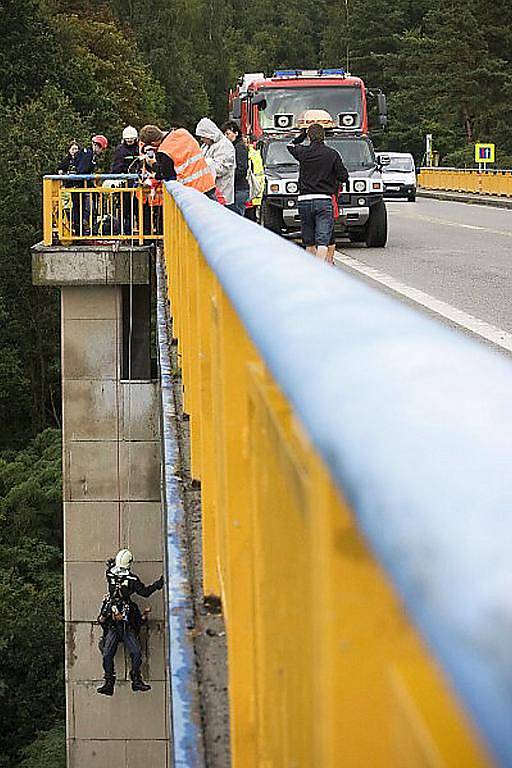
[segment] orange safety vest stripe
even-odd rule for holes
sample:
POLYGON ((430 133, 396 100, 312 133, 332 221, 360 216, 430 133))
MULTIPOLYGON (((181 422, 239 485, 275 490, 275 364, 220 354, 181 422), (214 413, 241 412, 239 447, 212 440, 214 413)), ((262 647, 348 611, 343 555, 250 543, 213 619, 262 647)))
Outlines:
POLYGON ((209 191, 215 187, 215 179, 208 166, 198 143, 186 129, 180 128, 167 134, 159 146, 158 151, 168 155, 173 161, 178 181, 185 185, 190 186, 202 192, 209 191))

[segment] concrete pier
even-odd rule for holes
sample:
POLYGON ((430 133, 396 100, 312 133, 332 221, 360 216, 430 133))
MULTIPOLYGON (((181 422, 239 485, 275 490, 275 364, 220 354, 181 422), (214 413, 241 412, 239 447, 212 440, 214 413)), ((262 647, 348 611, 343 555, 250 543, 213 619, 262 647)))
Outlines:
POLYGON ((67 731, 69 768, 110 768, 114 764, 130 768, 169 768, 169 695, 167 682, 163 591, 148 599, 136 598, 141 609, 151 606, 150 621, 141 636, 144 654, 143 675, 153 688, 150 692, 133 694, 129 678, 129 662, 121 645, 116 658, 116 690, 112 699, 95 693, 102 680, 101 656, 97 647, 101 632, 96 620, 101 599, 106 590, 104 561, 125 546, 136 556, 133 569, 146 583, 159 577, 163 571, 163 537, 160 498, 160 427, 158 382, 151 378, 150 329, 151 247, 76 246, 35 246, 33 250, 33 284, 61 288, 64 518, 67 731), (127 358, 129 345, 132 349, 131 363, 127 358))

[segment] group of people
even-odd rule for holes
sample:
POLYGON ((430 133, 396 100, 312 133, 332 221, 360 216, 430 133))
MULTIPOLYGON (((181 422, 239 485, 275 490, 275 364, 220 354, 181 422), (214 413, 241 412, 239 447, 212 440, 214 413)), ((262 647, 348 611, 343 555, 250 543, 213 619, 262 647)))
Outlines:
POLYGON ((263 167, 256 167, 248 146, 242 136, 240 127, 235 121, 227 121, 220 129, 210 118, 202 118, 198 123, 195 130, 195 137, 184 128, 175 128, 165 133, 156 125, 147 125, 142 128, 140 134, 141 143, 154 149, 155 153, 150 162, 156 178, 166 180, 177 180, 185 185, 195 188, 221 203, 239 215, 244 216, 248 205, 259 196, 260 192, 254 181, 260 175, 259 187, 263 185, 263 167))
POLYGON ((58 173, 67 175, 78 174, 84 174, 91 175, 99 172, 99 165, 101 156, 107 149, 109 145, 108 139, 104 135, 98 134, 92 137, 90 147, 81 147, 75 138, 69 144, 66 155, 57 167, 58 173))
MULTIPOLYGON (((257 151, 245 141, 239 125, 233 121, 225 122, 220 129, 211 119, 204 117, 197 124, 194 135, 184 128, 172 128, 165 132, 155 125, 147 124, 138 132, 134 126, 127 126, 123 131, 121 143, 115 148, 110 171, 114 174, 142 173, 145 183, 154 184, 164 180, 176 180, 199 191, 221 203, 243 217, 260 202, 264 178, 263 165, 257 151)), ((325 132, 322 125, 313 122, 288 144, 288 150, 299 163, 299 193, 298 204, 301 221, 303 243, 307 250, 329 263, 333 263, 334 249, 334 224, 337 213, 337 191, 348 179, 348 173, 338 152, 324 144, 325 132), (310 144, 302 146, 307 138, 310 144)), ((90 148, 81 148, 76 141, 71 142, 66 158, 58 165, 58 172, 64 174, 92 174, 98 172, 101 156, 109 146, 106 136, 97 133, 92 139, 90 148)), ((84 206, 84 216, 90 217, 91 202, 84 206)), ((131 223, 125 223, 123 232, 131 234, 131 223)))
MULTIPOLYGON (((240 126, 235 121, 228 121, 220 129, 210 118, 202 118, 197 124, 194 136, 184 128, 172 128, 165 132, 155 125, 146 125, 138 132, 134 126, 126 126, 122 134, 122 142, 115 148, 110 169, 111 174, 125 174, 136 173, 147 179, 158 181, 177 180, 204 193, 244 217, 248 207, 258 202, 263 182, 263 163, 258 163, 253 148, 248 147, 241 134, 240 126)), ((92 137, 90 148, 81 148, 75 139, 70 143, 66 156, 58 166, 58 174, 97 174, 100 170, 101 158, 108 146, 108 139, 100 133, 92 137)))

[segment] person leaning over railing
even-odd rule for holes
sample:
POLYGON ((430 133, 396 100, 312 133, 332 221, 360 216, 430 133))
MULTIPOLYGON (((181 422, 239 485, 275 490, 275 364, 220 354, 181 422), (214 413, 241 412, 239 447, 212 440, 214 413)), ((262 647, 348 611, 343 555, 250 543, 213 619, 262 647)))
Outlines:
MULTIPOLYGON (((118 174, 128 174, 136 171, 135 167, 139 158, 138 137, 138 132, 136 128, 130 125, 124 128, 122 134, 122 140, 115 150, 111 166, 111 173, 118 174)), ((134 192, 123 192, 120 198, 122 202, 121 233, 131 235, 133 230, 137 223, 136 219, 137 215, 137 207, 134 202, 134 192)), ((125 182, 122 186, 134 186, 125 182)))
POLYGON ((126 174, 131 172, 130 169, 132 165, 137 159, 139 155, 137 142, 138 136, 138 132, 136 128, 132 126, 126 126, 123 130, 121 143, 115 148, 111 166, 111 173, 118 174, 126 174))
MULTIPOLYGON (((91 137, 91 148, 83 149, 80 153, 77 162, 77 173, 89 175, 99 173, 101 156, 105 152, 109 145, 108 140, 104 135, 98 134, 91 137)), ((88 194, 83 194, 83 200, 81 220, 81 230, 80 234, 93 234, 92 230, 94 223, 97 213, 98 195, 88 194)), ((86 182, 87 187, 93 187, 95 182, 86 182)))
POLYGON ((210 197, 215 198, 215 179, 206 162, 196 139, 185 128, 174 128, 167 132, 163 132, 157 125, 145 125, 140 132, 140 140, 143 144, 152 146, 155 150, 155 158, 149 157, 145 160, 155 174, 155 178, 167 181, 176 180, 186 186, 194 188, 210 197))

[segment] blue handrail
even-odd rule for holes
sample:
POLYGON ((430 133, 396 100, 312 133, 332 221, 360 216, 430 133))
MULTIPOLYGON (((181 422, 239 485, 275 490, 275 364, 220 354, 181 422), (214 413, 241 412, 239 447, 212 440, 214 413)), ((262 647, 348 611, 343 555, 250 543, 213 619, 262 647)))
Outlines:
POLYGON ((296 246, 239 217, 191 189, 170 181, 166 186, 177 203, 203 253, 268 366, 351 505, 360 526, 403 599, 410 614, 451 679, 502 766, 512 766, 512 477, 509 464, 512 453, 512 368, 511 361, 377 291, 350 275, 318 262, 296 246))
POLYGON ((170 681, 170 737, 173 768, 204 768, 205 762, 204 747, 201 726, 201 715, 195 658, 191 631, 195 623, 192 593, 189 581, 186 558, 187 544, 183 537, 186 529, 182 492, 181 465, 175 427, 175 416, 171 364, 169 356, 170 341, 168 333, 166 295, 161 263, 158 258, 157 271, 157 329, 162 413, 166 415, 162 422, 162 496, 164 503, 166 558, 167 622, 168 636, 168 670, 170 681))
POLYGON ((104 173, 102 174, 50 174, 42 176, 45 179, 66 181, 71 180, 101 180, 108 179, 131 180, 135 180, 139 178, 137 174, 122 174, 104 173))

